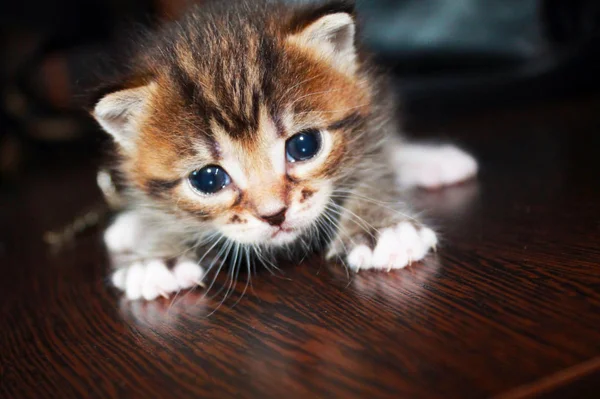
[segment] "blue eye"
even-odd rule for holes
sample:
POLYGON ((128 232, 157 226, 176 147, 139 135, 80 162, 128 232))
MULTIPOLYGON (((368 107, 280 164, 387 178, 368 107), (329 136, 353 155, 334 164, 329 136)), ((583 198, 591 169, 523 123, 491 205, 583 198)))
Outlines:
POLYGON ((189 180, 193 188, 204 194, 214 194, 220 191, 229 185, 232 182, 229 176, 220 166, 211 165, 194 172, 189 176, 189 180))
POLYGON ((289 139, 286 144, 286 150, 288 161, 293 162, 305 161, 311 159, 317 154, 321 147, 321 136, 319 131, 314 129, 310 129, 297 134, 289 139))

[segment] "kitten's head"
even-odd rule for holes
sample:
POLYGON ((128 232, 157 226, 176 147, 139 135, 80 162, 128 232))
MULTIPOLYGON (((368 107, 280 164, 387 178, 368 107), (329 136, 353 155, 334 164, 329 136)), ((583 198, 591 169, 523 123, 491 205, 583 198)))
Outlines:
POLYGON ((371 111, 371 87, 355 45, 355 22, 352 6, 345 0, 296 9, 275 2, 211 2, 193 11, 183 20, 149 39, 134 64, 132 76, 119 89, 103 97, 95 106, 94 115, 103 128, 113 136, 120 149, 123 173, 132 189, 145 203, 172 215, 174 222, 189 226, 209 226, 236 242, 266 245, 281 245, 293 241, 316 225, 332 198, 332 193, 350 181, 372 142, 363 135, 366 121, 371 111))

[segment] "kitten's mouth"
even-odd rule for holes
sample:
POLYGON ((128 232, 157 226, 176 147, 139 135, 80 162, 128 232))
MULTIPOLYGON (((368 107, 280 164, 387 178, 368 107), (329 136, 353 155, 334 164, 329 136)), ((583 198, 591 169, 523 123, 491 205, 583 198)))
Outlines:
POLYGON ((296 229, 279 227, 271 236, 271 239, 274 239, 278 237, 287 235, 291 234, 295 232, 295 230, 296 229))

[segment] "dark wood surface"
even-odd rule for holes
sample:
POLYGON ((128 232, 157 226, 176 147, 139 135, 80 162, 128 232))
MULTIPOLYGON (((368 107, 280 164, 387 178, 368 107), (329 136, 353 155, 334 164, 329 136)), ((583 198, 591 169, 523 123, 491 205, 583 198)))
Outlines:
POLYGON ((326 397, 351 398, 451 398, 600 397, 600 108, 596 100, 567 105, 480 115, 444 128, 432 124, 426 136, 452 138, 474 152, 481 162, 480 180, 438 192, 418 194, 418 202, 444 234, 440 251, 406 270, 389 274, 367 273, 348 277, 340 266, 323 264, 317 257, 295 267, 285 267, 283 277, 259 272, 244 298, 234 306, 244 285, 239 283, 235 295, 210 316, 220 300, 205 298, 201 291, 151 303, 123 301, 107 283, 107 258, 97 230, 84 235, 72 246, 54 254, 42 241, 43 232, 64 224, 98 200, 92 161, 75 162, 64 160, 30 172, 18 186, 1 188, 0 206, 0 397, 5 398, 177 398, 196 397, 291 398, 326 397))

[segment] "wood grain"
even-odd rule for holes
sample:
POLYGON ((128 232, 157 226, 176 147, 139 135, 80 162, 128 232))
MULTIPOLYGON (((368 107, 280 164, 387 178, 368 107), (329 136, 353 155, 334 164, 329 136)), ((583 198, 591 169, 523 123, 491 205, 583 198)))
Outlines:
MULTIPOLYGON (((418 192, 416 200, 444 235, 440 251, 408 269, 391 274, 369 273, 349 277, 340 266, 323 263, 316 256, 299 266, 285 266, 283 276, 261 272, 252 278, 252 287, 235 307, 244 286, 244 277, 229 300, 215 312, 220 298, 205 298, 201 291, 178 295, 175 299, 148 303, 123 301, 107 284, 107 258, 97 230, 83 236, 71 247, 53 255, 41 240, 44 232, 66 223, 100 198, 94 183, 94 162, 89 160, 53 162, 32 171, 19 186, 1 188, 0 199, 0 398, 185 398, 189 397, 294 398, 464 398, 509 397, 593 397, 600 389, 598 358, 600 354, 600 178, 600 120, 597 103, 589 102, 585 112, 567 107, 541 108, 531 112, 488 114, 444 128, 445 136, 457 140, 475 153, 482 163, 480 180, 438 192, 418 192)), ((433 125, 427 136, 440 137, 442 127, 433 125)))

